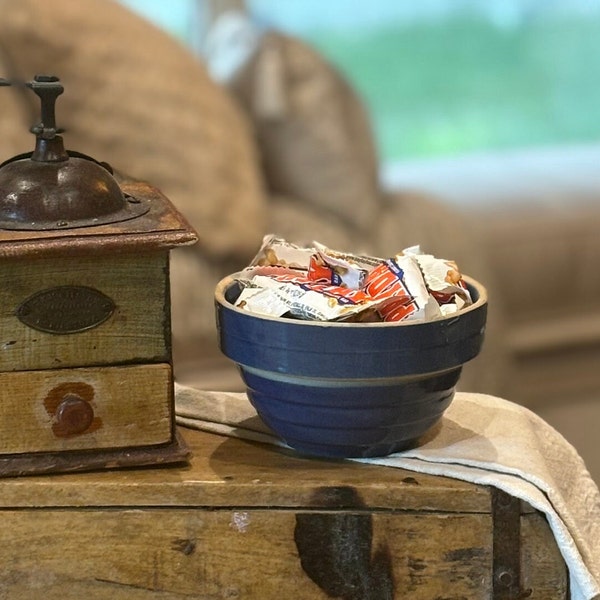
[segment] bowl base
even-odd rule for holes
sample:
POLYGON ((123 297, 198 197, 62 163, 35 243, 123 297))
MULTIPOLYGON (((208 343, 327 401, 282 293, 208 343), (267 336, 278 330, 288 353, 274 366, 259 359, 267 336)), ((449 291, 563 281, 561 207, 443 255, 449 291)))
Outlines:
POLYGON ((394 453, 407 450, 415 447, 419 445, 419 438, 404 440, 400 442, 371 445, 367 447, 359 446, 331 446, 286 440, 283 441, 297 453, 315 458, 336 459, 370 458, 384 457, 394 453))

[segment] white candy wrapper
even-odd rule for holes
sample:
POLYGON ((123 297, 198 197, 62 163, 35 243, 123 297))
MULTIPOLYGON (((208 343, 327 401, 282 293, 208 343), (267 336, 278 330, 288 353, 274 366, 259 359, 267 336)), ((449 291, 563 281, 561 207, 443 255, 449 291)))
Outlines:
POLYGON ((331 249, 318 242, 313 242, 316 250, 316 255, 313 259, 311 266, 316 279, 317 274, 321 274, 325 278, 329 278, 330 283, 343 286, 352 289, 361 289, 364 285, 366 277, 371 270, 382 262, 380 258, 344 253, 331 249))
POLYGON ((300 319, 330 321, 348 318, 371 307, 375 302, 360 290, 350 290, 337 286, 322 285, 307 279, 289 275, 273 276, 256 275, 250 282, 249 286, 245 288, 235 304, 237 307, 257 313, 272 316, 281 316, 288 313, 300 319))
POLYGON ((472 303, 472 299, 455 261, 438 258, 430 254, 426 254, 422 252, 420 246, 416 245, 405 249, 401 252, 405 255, 412 256, 417 262, 422 273, 427 288, 440 303, 443 304, 450 302, 459 304, 458 311, 463 307, 472 303))
POLYGON ((249 311, 255 314, 259 314, 264 316, 281 317, 289 311, 288 305, 276 294, 270 288, 263 288, 250 284, 243 288, 235 303, 236 307, 249 311))
POLYGON ((308 270, 311 257, 315 254, 315 249, 298 246, 274 235, 271 234, 264 236, 261 247, 249 265, 250 267, 261 266, 261 267, 272 266, 286 267, 296 269, 308 270))

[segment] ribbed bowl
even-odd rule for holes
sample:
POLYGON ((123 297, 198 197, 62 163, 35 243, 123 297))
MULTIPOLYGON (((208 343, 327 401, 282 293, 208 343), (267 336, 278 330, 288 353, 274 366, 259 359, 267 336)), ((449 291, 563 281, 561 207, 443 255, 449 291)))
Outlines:
POLYGON ((464 277, 475 303, 451 317, 425 323, 329 323, 259 316, 238 308, 232 304, 241 292, 233 274, 218 283, 215 293, 216 315, 221 351, 238 365, 251 402, 265 423, 291 447, 300 452, 316 456, 345 458, 382 456, 418 445, 419 438, 437 423, 452 400, 463 365, 479 353, 483 341, 487 310, 487 294, 485 288, 473 279, 464 277))

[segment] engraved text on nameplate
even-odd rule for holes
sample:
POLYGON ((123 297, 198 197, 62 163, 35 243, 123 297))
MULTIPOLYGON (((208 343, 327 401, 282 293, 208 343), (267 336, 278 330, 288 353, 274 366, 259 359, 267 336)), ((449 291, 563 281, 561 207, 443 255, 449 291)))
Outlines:
POLYGON ((34 294, 21 303, 16 310, 16 316, 26 325, 40 331, 56 334, 69 334, 84 331, 95 327, 101 324, 111 317, 116 307, 112 299, 94 288, 83 286, 59 286, 40 291, 34 294))

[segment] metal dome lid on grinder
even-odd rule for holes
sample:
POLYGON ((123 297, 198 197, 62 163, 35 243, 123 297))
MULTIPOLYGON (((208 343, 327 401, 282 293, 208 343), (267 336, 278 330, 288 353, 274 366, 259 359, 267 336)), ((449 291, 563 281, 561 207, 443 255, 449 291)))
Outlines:
POLYGON ((175 428, 174 389, 170 312, 169 250, 197 242, 197 235, 187 221, 158 189, 148 183, 113 175, 111 167, 81 153, 66 150, 55 120, 55 101, 64 91, 57 77, 39 75, 25 85, 41 99, 41 122, 32 129, 36 136, 35 151, 13 157, 0 165, 0 442, 0 477, 9 476, 176 463, 187 459, 189 451, 175 428))
MULTIPOLYGON (((122 221, 138 217, 149 210, 148 202, 124 194, 114 177, 110 166, 106 163, 101 163, 83 154, 65 150, 61 130, 56 126, 55 107, 57 97, 63 93, 64 89, 58 78, 53 76, 36 76, 32 81, 25 84, 41 99, 41 122, 31 129, 36 136, 35 150, 31 153, 16 156, 0 165, 0 227, 5 229, 26 230, 47 230, 91 226, 122 221)), ((11 85, 7 80, 1 80, 0 85, 11 85)))

